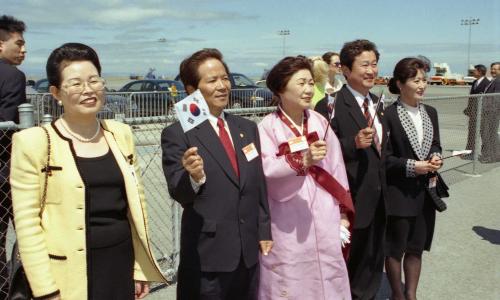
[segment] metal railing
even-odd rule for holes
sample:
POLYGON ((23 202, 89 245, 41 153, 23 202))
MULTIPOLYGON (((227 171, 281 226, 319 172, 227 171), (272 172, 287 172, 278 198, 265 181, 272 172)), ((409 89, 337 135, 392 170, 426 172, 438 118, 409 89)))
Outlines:
MULTIPOLYGON (((105 98, 105 104, 98 116, 102 119, 115 119, 136 118, 159 117, 174 115, 173 105, 187 96, 186 91, 152 91, 150 92, 107 92, 105 98)), ((233 109, 246 109, 265 108, 271 106, 272 95, 268 89, 262 88, 253 88, 251 89, 233 89, 230 94, 228 108, 233 109)), ((53 118, 57 118, 63 113, 63 109, 57 103, 50 93, 27 94, 28 101, 35 106, 35 123, 40 124, 42 116, 49 113, 53 118)), ((246 111, 251 115, 255 111, 246 111)))

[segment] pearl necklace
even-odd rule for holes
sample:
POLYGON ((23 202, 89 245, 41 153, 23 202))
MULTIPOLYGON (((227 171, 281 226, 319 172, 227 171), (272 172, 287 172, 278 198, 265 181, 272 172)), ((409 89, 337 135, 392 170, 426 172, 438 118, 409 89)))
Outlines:
POLYGON ((61 117, 61 124, 62 126, 68 134, 69 134, 75 139, 83 143, 88 143, 95 139, 98 135, 100 132, 100 124, 98 119, 96 117, 96 122, 97 128, 95 133, 92 137, 88 138, 83 138, 77 135, 68 128, 65 123, 66 121, 61 117))

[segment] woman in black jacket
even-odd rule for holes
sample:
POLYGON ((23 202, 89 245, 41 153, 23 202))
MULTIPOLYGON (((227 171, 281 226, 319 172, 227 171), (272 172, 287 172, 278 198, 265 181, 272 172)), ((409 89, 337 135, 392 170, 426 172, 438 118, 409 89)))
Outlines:
POLYGON ((435 209, 426 191, 429 184, 429 174, 438 170, 442 165, 437 112, 435 108, 421 103, 427 84, 425 74, 425 64, 417 58, 405 58, 397 63, 393 76, 389 83, 389 89, 391 93, 400 95, 397 101, 385 110, 385 117, 387 124, 387 130, 390 134, 387 146, 387 158, 386 162, 387 172, 387 211, 388 215, 386 246, 386 270, 392 291, 392 299, 416 299, 416 293, 421 267, 421 258, 423 250, 429 251, 433 235, 435 220, 435 209), (404 294, 401 287, 401 264, 402 260, 405 278, 405 289, 404 294))

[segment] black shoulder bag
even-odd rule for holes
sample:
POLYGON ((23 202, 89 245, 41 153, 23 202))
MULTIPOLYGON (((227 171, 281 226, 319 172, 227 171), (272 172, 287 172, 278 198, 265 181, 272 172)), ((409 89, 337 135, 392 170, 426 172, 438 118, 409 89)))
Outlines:
POLYGON ((436 182, 432 186, 428 185, 426 189, 427 189, 428 194, 432 200, 434 204, 435 209, 440 212, 446 211, 447 207, 446 203, 441 199, 449 197, 448 189, 449 189, 439 173, 435 172, 429 176, 429 183, 433 180, 436 182))

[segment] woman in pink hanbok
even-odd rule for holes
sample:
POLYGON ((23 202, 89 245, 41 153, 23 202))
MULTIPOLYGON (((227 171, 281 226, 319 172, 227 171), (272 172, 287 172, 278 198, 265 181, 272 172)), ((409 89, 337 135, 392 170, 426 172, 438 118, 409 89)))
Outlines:
POLYGON ((351 299, 347 270, 342 247, 349 243, 349 225, 353 224, 354 210, 351 198, 339 141, 329 126, 326 119, 314 111, 309 109, 314 87, 310 62, 303 56, 283 58, 270 72, 267 79, 267 85, 279 100, 279 105, 277 111, 265 117, 259 125, 263 166, 266 178, 274 244, 272 251, 265 255, 261 255, 259 299, 264 300, 270 299, 331 300, 351 299))

